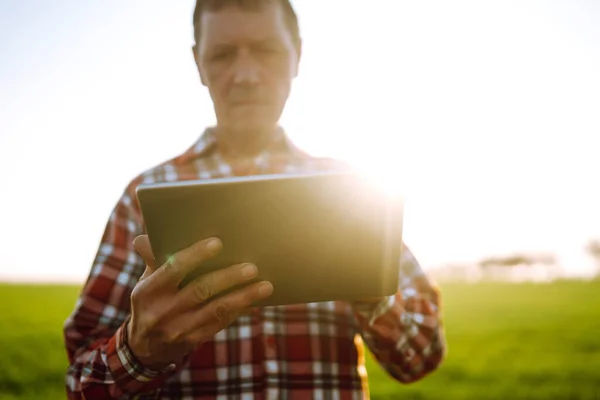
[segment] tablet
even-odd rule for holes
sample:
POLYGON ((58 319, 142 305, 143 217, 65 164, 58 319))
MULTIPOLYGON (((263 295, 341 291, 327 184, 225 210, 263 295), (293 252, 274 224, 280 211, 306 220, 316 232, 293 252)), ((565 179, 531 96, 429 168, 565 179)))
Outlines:
POLYGON ((402 250, 403 203, 401 198, 388 195, 359 174, 349 172, 313 173, 251 176, 148 184, 142 184, 135 190, 157 265, 162 265, 169 256, 197 241, 210 237, 219 237, 224 245, 220 254, 203 264, 185 283, 201 274, 239 263, 250 262, 258 266, 259 274, 257 280, 269 280, 274 286, 274 294, 255 306, 269 306, 341 300, 356 300, 391 295, 397 291, 400 254, 402 250))

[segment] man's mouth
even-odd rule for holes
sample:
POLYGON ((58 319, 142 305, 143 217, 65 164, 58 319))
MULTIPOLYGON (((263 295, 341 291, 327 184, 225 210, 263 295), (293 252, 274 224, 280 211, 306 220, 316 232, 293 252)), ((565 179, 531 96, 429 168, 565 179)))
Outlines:
POLYGON ((267 103, 266 102, 255 100, 250 100, 246 101, 238 101, 232 102, 232 105, 235 106, 257 106, 264 105, 267 103))

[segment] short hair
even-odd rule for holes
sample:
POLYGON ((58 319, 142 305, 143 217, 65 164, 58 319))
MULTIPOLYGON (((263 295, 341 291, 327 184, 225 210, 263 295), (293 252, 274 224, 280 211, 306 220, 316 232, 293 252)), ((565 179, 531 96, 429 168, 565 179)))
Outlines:
POLYGON ((293 43, 298 48, 301 42, 297 15, 292 5, 289 0, 196 0, 196 3, 193 16, 194 39, 198 44, 201 31, 201 18, 203 11, 208 10, 213 11, 218 10, 227 5, 235 5, 244 9, 257 9, 273 2, 279 3, 284 13, 284 21, 292 37, 293 43))

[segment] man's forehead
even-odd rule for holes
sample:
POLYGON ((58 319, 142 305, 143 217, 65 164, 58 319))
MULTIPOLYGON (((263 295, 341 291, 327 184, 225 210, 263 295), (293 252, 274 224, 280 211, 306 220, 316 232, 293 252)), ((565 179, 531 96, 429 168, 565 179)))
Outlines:
POLYGON ((200 36, 200 45, 208 46, 232 43, 240 41, 261 41, 271 39, 283 39, 290 34, 285 25, 283 10, 276 1, 263 3, 255 7, 242 7, 234 4, 226 5, 213 10, 208 9, 203 12, 200 18, 201 31, 200 36))

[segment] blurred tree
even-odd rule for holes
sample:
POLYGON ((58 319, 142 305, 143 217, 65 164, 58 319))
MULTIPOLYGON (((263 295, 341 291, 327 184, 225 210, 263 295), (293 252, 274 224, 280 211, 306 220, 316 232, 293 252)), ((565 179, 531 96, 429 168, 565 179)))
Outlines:
POLYGON ((600 261, 600 239, 595 239, 590 241, 587 245, 586 249, 589 254, 596 260, 600 261))
POLYGON ((556 264, 556 258, 551 254, 513 254, 513 255, 485 258, 479 262, 479 266, 483 268, 498 267, 512 267, 524 265, 529 266, 539 264, 550 266, 556 264))
POLYGON ((600 276, 600 239, 593 239, 587 244, 586 249, 587 253, 594 259, 597 265, 597 275, 600 276))
POLYGON ((481 260, 478 265, 482 274, 485 279, 498 280, 502 280, 507 279, 511 280, 516 279, 535 279, 536 276, 539 276, 539 270, 532 268, 535 267, 543 266, 548 274, 552 274, 552 269, 558 266, 554 255, 541 253, 536 254, 530 253, 516 253, 510 255, 489 257, 481 260), (528 268, 526 269, 534 275, 529 275, 527 271, 521 269, 523 266, 528 268))

